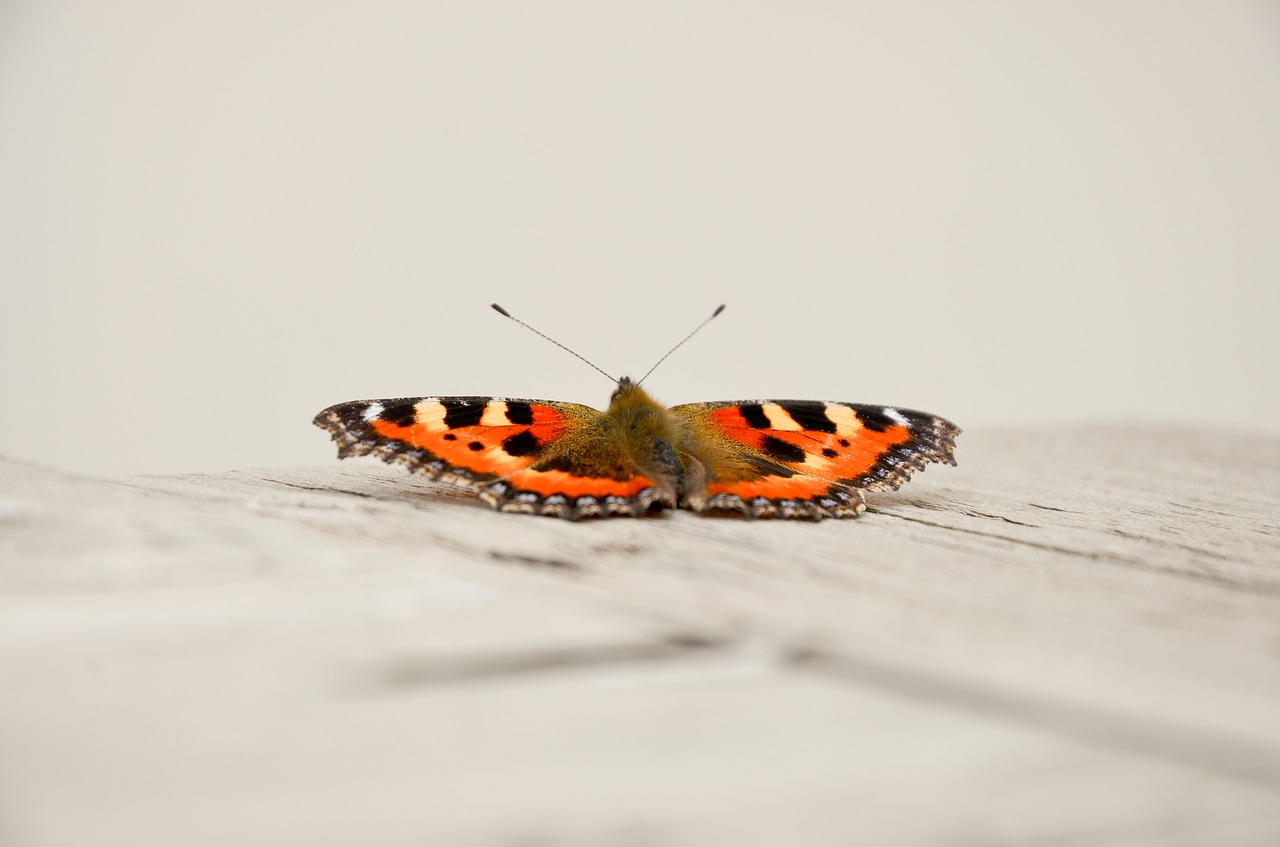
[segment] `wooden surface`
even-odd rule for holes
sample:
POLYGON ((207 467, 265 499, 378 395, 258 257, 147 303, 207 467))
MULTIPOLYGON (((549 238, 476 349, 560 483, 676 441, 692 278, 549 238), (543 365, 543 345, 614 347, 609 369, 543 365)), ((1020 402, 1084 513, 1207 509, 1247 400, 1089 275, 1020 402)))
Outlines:
POLYGON ((449 845, 485 847, 781 845, 1274 845, 1280 843, 1280 439, 1118 428, 965 434, 958 444, 959 469, 932 468, 896 494, 875 496, 862 519, 805 524, 675 516, 576 523, 500 514, 370 459, 301 470, 95 481, 9 460, 0 464, 0 846, 197 845, 449 845))

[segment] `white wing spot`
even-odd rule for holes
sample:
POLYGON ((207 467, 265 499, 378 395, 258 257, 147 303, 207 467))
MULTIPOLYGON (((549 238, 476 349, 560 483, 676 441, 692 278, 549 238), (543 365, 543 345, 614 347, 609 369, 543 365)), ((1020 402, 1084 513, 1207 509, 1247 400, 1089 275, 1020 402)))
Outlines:
POLYGON ((384 406, 380 403, 375 402, 367 406, 362 413, 362 419, 367 423, 372 421, 384 412, 384 406))
POLYGON ((904 426, 909 426, 910 424, 907 418, 894 408, 887 407, 882 410, 884 415, 898 424, 904 426))

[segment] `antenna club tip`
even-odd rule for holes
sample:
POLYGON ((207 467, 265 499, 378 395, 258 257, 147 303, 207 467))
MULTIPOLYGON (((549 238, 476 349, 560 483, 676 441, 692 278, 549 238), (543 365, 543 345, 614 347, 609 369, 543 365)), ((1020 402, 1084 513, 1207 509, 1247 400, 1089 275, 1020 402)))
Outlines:
POLYGON ((714 311, 712 316, 713 318, 719 315, 723 312, 726 307, 726 304, 721 304, 714 311))
POLYGON ((493 310, 506 317, 510 318, 513 316, 497 303, 491 303, 490 305, 493 310))

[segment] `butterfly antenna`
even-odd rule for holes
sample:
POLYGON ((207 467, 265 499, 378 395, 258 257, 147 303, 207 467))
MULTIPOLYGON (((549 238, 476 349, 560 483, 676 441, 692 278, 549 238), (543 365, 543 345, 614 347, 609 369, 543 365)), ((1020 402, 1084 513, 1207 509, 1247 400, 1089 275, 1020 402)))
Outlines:
POLYGON ((619 381, 611 376, 585 357, 512 315, 497 303, 491 303, 491 308, 505 317, 510 319, 556 346, 569 353, 604 375, 611 381, 615 383, 619 381))
POLYGON ((674 352, 696 334, 712 320, 723 312, 726 305, 722 304, 715 309, 712 315, 707 318, 685 337, 675 345, 655 363, 636 384, 638 386, 653 373, 653 371, 667 359, 674 352))

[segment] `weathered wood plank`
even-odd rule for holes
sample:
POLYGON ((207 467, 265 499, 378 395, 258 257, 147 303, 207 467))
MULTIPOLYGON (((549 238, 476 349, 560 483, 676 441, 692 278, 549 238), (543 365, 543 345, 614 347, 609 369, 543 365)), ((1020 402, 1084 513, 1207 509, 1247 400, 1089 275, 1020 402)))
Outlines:
POLYGON ((102 481, 7 461, 0 465, 0 837, 4 845, 226 843, 656 844, 1009 843, 1029 844, 1274 843, 1280 836, 1280 441, 1189 432, 1087 429, 964 436, 960 469, 930 470, 899 494, 876 497, 863 519, 814 525, 677 516, 574 524, 499 514, 374 462, 316 469, 102 481))

